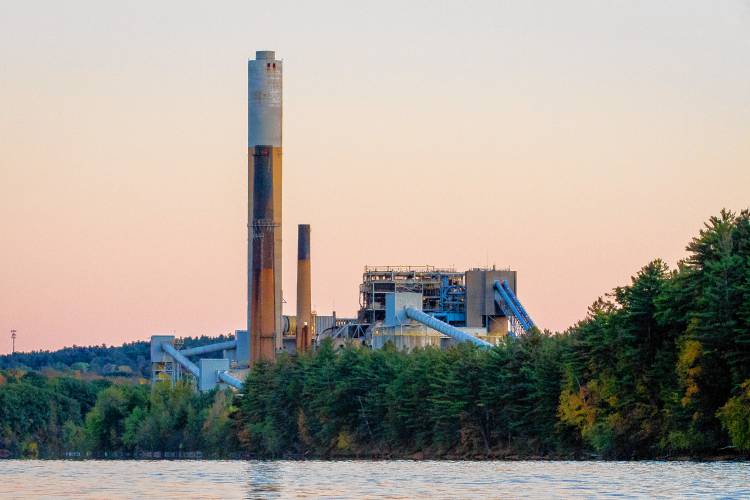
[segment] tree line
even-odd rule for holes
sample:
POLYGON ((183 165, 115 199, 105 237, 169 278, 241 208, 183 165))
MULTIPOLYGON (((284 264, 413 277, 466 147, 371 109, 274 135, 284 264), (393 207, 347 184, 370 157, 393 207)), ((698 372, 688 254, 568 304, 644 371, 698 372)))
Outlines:
POLYGON ((535 331, 486 350, 465 343, 443 351, 429 347, 406 353, 388 347, 375 351, 353 345, 338 349, 325 342, 316 351, 255 364, 239 394, 223 391, 200 394, 187 384, 167 385, 113 384, 106 380, 85 381, 69 377, 44 377, 33 371, 9 370, 0 373, 0 447, 15 455, 52 456, 64 450, 85 450, 93 452, 204 451, 207 456, 224 456, 239 452, 261 457, 426 457, 485 458, 540 457, 641 459, 666 457, 745 456, 750 452, 750 212, 724 212, 710 219, 687 247, 688 255, 674 270, 658 259, 641 268, 630 283, 593 302, 585 319, 560 334, 535 331))

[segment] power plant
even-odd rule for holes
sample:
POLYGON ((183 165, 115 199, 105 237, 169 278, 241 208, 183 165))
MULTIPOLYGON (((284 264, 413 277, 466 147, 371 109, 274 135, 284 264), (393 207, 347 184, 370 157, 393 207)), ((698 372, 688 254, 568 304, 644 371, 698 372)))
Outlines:
POLYGON ((311 228, 309 224, 298 224, 296 315, 283 315, 282 274, 282 90, 283 62, 276 59, 274 51, 257 51, 255 60, 248 60, 248 166, 247 324, 245 329, 236 331, 232 340, 183 350, 174 335, 152 335, 151 340, 152 383, 163 381, 194 380, 197 390, 208 391, 217 386, 228 386, 239 390, 252 364, 261 361, 273 361, 280 352, 294 354, 311 349, 328 338, 337 346, 352 344, 377 349, 389 344, 405 350, 429 346, 445 348, 458 342, 469 342, 488 349, 507 336, 523 335, 536 326, 517 297, 517 272, 509 269, 477 268, 463 271, 429 266, 365 266, 359 290, 360 308, 355 319, 318 315, 312 311, 311 282, 311 228), (220 357, 206 359, 203 355, 221 353, 220 357))

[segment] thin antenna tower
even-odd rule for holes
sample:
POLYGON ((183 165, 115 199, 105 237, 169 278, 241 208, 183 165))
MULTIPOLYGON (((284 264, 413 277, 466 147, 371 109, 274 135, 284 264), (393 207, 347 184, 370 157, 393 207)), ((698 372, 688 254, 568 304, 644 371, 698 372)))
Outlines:
POLYGON ((15 342, 17 335, 17 331, 14 329, 12 329, 11 332, 12 346, 12 350, 11 354, 14 354, 15 352, 15 342))

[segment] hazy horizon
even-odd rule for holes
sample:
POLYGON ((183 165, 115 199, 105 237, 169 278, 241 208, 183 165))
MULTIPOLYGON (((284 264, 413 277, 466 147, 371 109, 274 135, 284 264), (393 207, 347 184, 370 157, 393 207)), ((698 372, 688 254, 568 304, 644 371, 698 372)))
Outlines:
POLYGON ((273 50, 284 62, 284 313, 295 314, 296 224, 311 223, 313 306, 320 314, 354 315, 358 307, 358 288, 364 265, 496 266, 517 269, 520 298, 540 327, 559 331, 583 318, 589 305, 657 257, 674 266, 707 219, 724 208, 739 211, 750 204, 750 1, 716 2, 382 2, 365 6, 343 1, 300 4, 280 1, 254 8, 246 2, 202 3, 2 2, 0 10, 0 354, 10 352, 10 329, 18 329, 17 350, 54 349, 67 345, 118 344, 173 330, 179 336, 229 333, 245 325, 247 248, 246 62, 258 50, 273 50))

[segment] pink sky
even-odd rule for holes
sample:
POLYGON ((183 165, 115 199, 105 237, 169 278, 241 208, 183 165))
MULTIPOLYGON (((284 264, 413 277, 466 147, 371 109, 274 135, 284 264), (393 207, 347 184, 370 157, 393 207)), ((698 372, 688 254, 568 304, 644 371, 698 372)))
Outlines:
POLYGON ((673 266, 704 221, 723 207, 739 210, 750 203, 750 7, 743 1, 711 2, 377 2, 366 8, 354 2, 274 2, 254 11, 249 2, 129 4, 73 1, 4 3, 0 8, 0 353, 10 352, 10 329, 17 329, 19 350, 50 349, 73 344, 118 344, 173 330, 178 335, 221 334, 241 328, 245 321, 246 237, 246 60, 257 50, 275 50, 284 61, 284 292, 288 314, 295 310, 296 223, 312 224, 313 306, 322 314, 352 315, 358 307, 358 285, 364 265, 508 266, 519 271, 519 295, 540 326, 558 331, 585 317, 587 305, 658 256, 673 266))

